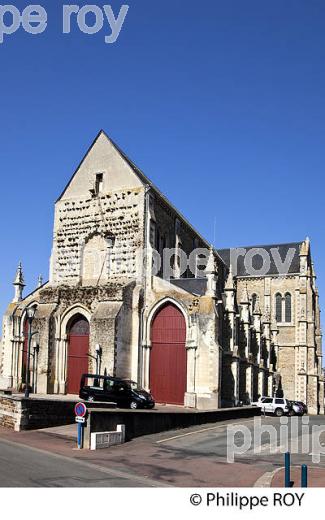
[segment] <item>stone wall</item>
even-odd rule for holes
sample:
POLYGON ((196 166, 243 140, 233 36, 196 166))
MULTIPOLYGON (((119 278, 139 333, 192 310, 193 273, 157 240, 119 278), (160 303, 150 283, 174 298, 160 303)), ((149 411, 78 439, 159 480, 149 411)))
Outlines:
POLYGON ((281 374, 283 391, 286 397, 292 400, 296 399, 310 402, 310 409, 315 413, 319 406, 323 411, 323 405, 318 396, 317 384, 313 382, 313 377, 320 374, 321 355, 319 358, 317 353, 321 351, 321 344, 318 295, 314 273, 312 269, 309 251, 305 251, 303 245, 300 255, 300 274, 291 274, 281 277, 277 276, 255 277, 238 277, 237 282, 237 302, 240 303, 242 291, 247 290, 251 302, 253 294, 257 294, 262 317, 262 331, 264 327, 265 320, 271 324, 272 331, 277 330, 276 342, 278 350, 278 355, 276 361, 275 370, 281 374), (284 311, 284 297, 288 292, 291 296, 291 322, 286 322, 284 311), (283 299, 282 312, 282 322, 276 322, 276 293, 280 293, 283 299))
MULTIPOLYGON (((191 252, 197 248, 208 248, 207 244, 176 211, 157 195, 151 193, 150 198, 149 211, 151 222, 149 237, 151 245, 160 255, 163 262, 162 252, 165 248, 176 249, 180 248, 186 255, 188 259, 191 252)), ((191 276, 195 274, 188 271, 186 275, 191 276)), ((177 266, 174 273, 177 275, 177 266)), ((162 271, 158 275, 162 275, 162 271)), ((170 266, 173 266, 172 261, 170 266)), ((181 275, 186 276, 185 273, 181 275)))
POLYGON ((56 210, 53 253, 52 254, 52 273, 51 280, 52 284, 76 284, 81 282, 85 285, 105 284, 108 280, 135 279, 138 275, 138 268, 137 259, 143 247, 144 190, 138 189, 129 189, 107 194, 92 198, 73 200, 63 200, 57 203, 56 210), (97 247, 99 241, 104 245, 97 247))
POLYGON ((17 431, 42 428, 71 424, 74 422, 74 410, 75 402, 71 401, 37 399, 33 398, 28 400, 23 398, 11 397, 0 397, 0 425, 7 428, 17 431))
POLYGON ((278 362, 279 368, 281 374, 282 382, 282 386, 284 393, 284 395, 287 399, 294 400, 296 399, 296 375, 295 352, 295 347, 279 347, 279 358, 278 362))
POLYGON ((18 431, 19 431, 20 420, 21 416, 21 401, 11 398, 0 396, 0 426, 18 431))
MULTIPOLYGON (((75 422, 74 406, 78 400, 52 399, 37 398, 33 396, 31 399, 13 396, 4 396, 0 395, 0 426, 17 431, 38 429, 71 424, 75 422)), ((87 409, 103 408, 107 409, 116 407, 113 403, 87 403, 87 409)))
POLYGON ((95 410, 90 412, 85 433, 85 448, 91 449, 91 433, 98 432, 116 431, 118 425, 125 425, 125 439, 127 441, 140 436, 152 434, 175 429, 187 428, 191 426, 217 422, 227 420, 242 418, 249 418, 261 415, 261 409, 257 407, 243 407, 227 409, 206 411, 172 411, 120 410, 115 411, 95 410))

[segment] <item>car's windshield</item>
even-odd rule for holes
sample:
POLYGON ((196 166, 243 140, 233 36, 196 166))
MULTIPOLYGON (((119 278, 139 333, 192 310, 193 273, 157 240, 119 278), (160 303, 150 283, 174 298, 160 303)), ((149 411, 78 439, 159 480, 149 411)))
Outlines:
POLYGON ((140 391, 139 390, 143 391, 144 390, 137 382, 128 380, 126 382, 129 384, 132 390, 136 390, 140 391))

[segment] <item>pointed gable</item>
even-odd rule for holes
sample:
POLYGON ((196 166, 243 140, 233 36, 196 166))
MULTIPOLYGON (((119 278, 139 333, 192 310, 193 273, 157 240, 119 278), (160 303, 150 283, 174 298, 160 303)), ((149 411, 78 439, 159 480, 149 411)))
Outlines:
POLYGON ((97 136, 81 162, 58 200, 59 201, 66 199, 82 198, 90 196, 92 190, 96 189, 96 183, 102 175, 101 188, 103 194, 125 188, 138 188, 144 185, 143 181, 139 177, 126 157, 108 137, 103 130, 97 136))

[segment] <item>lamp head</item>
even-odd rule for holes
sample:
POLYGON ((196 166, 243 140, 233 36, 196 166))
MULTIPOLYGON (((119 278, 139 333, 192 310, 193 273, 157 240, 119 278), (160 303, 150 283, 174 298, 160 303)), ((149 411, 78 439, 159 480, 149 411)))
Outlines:
POLYGON ((30 306, 32 307, 28 307, 26 311, 27 317, 27 318, 30 322, 34 319, 36 311, 36 306, 30 306))

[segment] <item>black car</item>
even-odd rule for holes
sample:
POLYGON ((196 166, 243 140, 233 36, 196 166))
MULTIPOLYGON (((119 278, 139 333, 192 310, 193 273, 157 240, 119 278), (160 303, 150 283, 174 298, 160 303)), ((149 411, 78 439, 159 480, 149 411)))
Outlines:
POLYGON ((306 414, 308 413, 307 405, 303 402, 299 401, 295 401, 296 404, 300 406, 303 410, 303 413, 306 414))
POLYGON ((292 416, 296 415, 301 416, 302 416, 305 414, 307 414, 307 407, 303 402, 297 401, 289 401, 290 408, 289 415, 292 416))
POLYGON ((79 397, 84 400, 91 401, 114 402, 119 408, 128 408, 132 409, 145 408, 151 409, 155 407, 155 402, 150 394, 143 389, 134 381, 108 376, 104 376, 93 374, 84 374, 81 379, 79 397))

